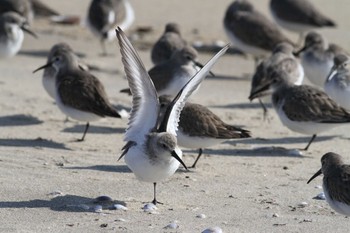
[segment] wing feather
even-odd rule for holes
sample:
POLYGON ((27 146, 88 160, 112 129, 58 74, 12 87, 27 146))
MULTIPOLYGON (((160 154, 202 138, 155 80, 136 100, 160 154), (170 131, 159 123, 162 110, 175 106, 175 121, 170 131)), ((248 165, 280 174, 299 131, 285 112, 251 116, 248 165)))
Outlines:
POLYGON ((178 128, 178 124, 181 112, 188 98, 198 87, 203 80, 209 73, 209 72, 213 66, 222 55, 226 52, 230 45, 228 44, 215 55, 196 75, 190 79, 184 87, 180 91, 168 107, 162 122, 160 126, 159 131, 165 131, 174 135, 175 135, 178 128))
POLYGON ((124 139, 126 141, 134 141, 136 142, 143 141, 146 134, 155 129, 159 111, 159 105, 157 93, 152 81, 139 56, 134 48, 122 30, 119 28, 116 30, 122 56, 122 61, 132 95, 132 107, 128 124, 124 139))

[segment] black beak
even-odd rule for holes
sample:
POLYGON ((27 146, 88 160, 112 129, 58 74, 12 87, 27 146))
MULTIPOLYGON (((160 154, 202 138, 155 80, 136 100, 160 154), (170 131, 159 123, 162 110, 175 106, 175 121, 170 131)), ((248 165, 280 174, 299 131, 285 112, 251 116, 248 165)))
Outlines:
POLYGON ((293 51, 293 55, 297 57, 299 57, 300 53, 301 53, 306 50, 307 47, 305 45, 304 47, 299 50, 300 51, 294 52, 293 51))
POLYGON ((264 86, 258 89, 251 93, 249 97, 248 97, 250 101, 255 100, 253 99, 258 98, 269 94, 267 93, 263 93, 268 90, 269 90, 270 86, 270 83, 269 83, 264 86))
POLYGON ((23 24, 21 27, 21 29, 29 34, 35 38, 38 39, 38 37, 34 32, 30 30, 27 24, 23 24))
POLYGON ((315 173, 308 181, 307 184, 309 184, 313 179, 322 174, 322 170, 321 169, 315 173))
POLYGON ((178 161, 184 166, 186 170, 188 170, 187 166, 185 164, 182 160, 177 154, 174 149, 171 154, 172 156, 173 157, 178 161))
POLYGON ((47 64, 40 67, 33 71, 33 73, 35 73, 40 70, 44 69, 48 67, 51 67, 52 66, 52 62, 48 63, 47 64))
MULTIPOLYGON (((196 66, 200 67, 198 68, 203 68, 204 66, 204 65, 197 61, 193 60, 192 60, 196 66)), ((215 77, 215 74, 213 72, 209 71, 209 74, 214 77, 215 77)))

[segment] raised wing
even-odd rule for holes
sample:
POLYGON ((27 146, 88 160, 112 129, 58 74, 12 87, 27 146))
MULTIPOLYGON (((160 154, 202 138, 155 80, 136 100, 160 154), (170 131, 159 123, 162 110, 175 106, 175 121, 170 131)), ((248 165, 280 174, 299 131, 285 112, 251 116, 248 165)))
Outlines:
POLYGON ((196 75, 189 80, 185 86, 181 89, 177 95, 173 100, 168 107, 162 122, 158 130, 158 131, 163 132, 165 131, 174 135, 175 135, 178 128, 178 124, 180 116, 181 111, 183 108, 188 98, 198 87, 204 78, 208 75, 210 70, 220 57, 226 52, 229 47, 229 43, 215 55, 196 75))
POLYGON ((147 134, 156 127, 159 110, 159 106, 158 97, 154 86, 138 54, 122 30, 118 27, 116 31, 120 47, 120 51, 122 55, 122 60, 132 96, 132 108, 127 128, 124 139, 126 141, 132 141, 136 142, 143 141, 146 134, 147 134))

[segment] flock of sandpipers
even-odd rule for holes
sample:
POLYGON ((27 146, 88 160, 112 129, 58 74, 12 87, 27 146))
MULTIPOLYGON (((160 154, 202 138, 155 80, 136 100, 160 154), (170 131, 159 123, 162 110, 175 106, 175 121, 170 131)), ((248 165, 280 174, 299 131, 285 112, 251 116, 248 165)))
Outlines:
MULTIPOLYGON (((217 61, 228 49, 229 45, 225 46, 204 66, 196 61, 197 52, 181 35, 179 26, 175 23, 168 23, 163 34, 152 48, 151 57, 155 67, 147 71, 137 52, 124 32, 133 22, 135 15, 128 0, 92 0, 87 16, 87 26, 100 39, 104 53, 107 53, 103 42, 117 38, 129 88, 121 90, 132 95, 132 107, 124 139, 125 145, 121 156, 139 180, 154 183, 154 194, 153 205, 159 203, 156 198, 156 184, 174 174, 180 165, 187 169, 182 159, 181 147, 199 149, 199 154, 192 167, 195 167, 202 153, 202 149, 230 139, 252 137, 249 131, 225 123, 205 106, 186 101, 199 87, 206 75, 216 75, 209 71, 217 61)), ((326 38, 314 30, 323 27, 336 27, 335 23, 306 0, 270 0, 270 10, 277 25, 255 9, 253 5, 246 0, 237 0, 228 6, 223 24, 229 38, 234 46, 243 52, 253 56, 256 62, 256 70, 253 76, 249 100, 258 98, 266 114, 265 101, 271 102, 282 123, 291 130, 312 136, 304 151, 308 149, 317 134, 344 123, 350 123, 350 74, 347 65, 350 61, 347 52, 338 46, 327 42, 326 38), (297 51, 298 45, 290 40, 281 32, 280 27, 300 34, 300 42, 305 45, 297 51), (314 86, 301 84, 306 76, 314 86)), ((80 121, 87 122, 84 133, 80 141, 84 140, 89 127, 89 122, 105 117, 121 117, 120 113, 110 103, 101 82, 89 72, 89 67, 77 57, 72 48, 67 43, 58 43, 51 48, 46 64, 33 72, 44 69, 43 85, 48 94, 53 98, 61 111, 71 118, 80 121)), ((21 48, 25 32, 37 36, 29 27, 31 21, 36 11, 43 10, 46 6, 37 0, 0 0, 0 58, 14 57, 21 48)), ((330 152, 321 157, 322 168, 308 182, 323 173, 323 187, 326 199, 332 208, 341 214, 350 215, 350 166, 344 165, 340 155, 330 152)), ((54 11, 48 8, 45 13, 55 15, 54 11)))

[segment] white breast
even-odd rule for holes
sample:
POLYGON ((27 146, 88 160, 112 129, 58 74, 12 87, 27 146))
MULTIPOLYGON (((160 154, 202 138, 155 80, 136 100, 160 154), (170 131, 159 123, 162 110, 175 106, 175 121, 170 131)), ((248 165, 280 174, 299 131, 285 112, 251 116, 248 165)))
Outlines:
POLYGON ((337 212, 344 215, 350 216, 350 206, 338 201, 336 201, 330 198, 330 196, 323 183, 323 189, 326 199, 326 200, 329 204, 331 208, 335 210, 337 212))

